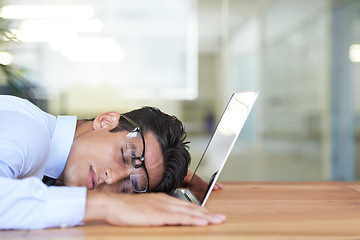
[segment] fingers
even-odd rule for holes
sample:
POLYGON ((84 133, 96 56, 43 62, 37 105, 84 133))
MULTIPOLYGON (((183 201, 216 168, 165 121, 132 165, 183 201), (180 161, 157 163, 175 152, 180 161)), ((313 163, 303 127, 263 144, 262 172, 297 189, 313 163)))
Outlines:
POLYGON ((176 214, 176 217, 179 222, 176 224, 185 225, 191 225, 202 226, 212 224, 220 224, 226 221, 226 217, 224 215, 210 212, 206 209, 196 204, 182 200, 171 197, 168 198, 170 199, 166 199, 167 203, 171 202, 171 206, 166 206, 169 207, 168 211, 172 214, 176 214))
MULTIPOLYGON (((185 225, 204 226, 212 224, 219 224, 223 223, 226 219, 225 215, 211 213, 206 209, 196 204, 172 197, 165 194, 161 194, 152 194, 142 195, 138 197, 145 197, 148 199, 147 204, 147 209, 141 212, 144 213, 148 212, 151 219, 151 226, 170 225, 185 225)), ((150 223, 144 222, 145 225, 150 223)), ((142 218, 146 220, 146 217, 142 218)))
POLYGON ((164 222, 163 224, 158 224, 161 225, 174 225, 191 226, 189 225, 196 226, 206 226, 212 224, 220 224, 226 221, 226 217, 224 215, 218 214, 210 214, 209 216, 205 216, 203 217, 177 213, 178 214, 172 214, 171 217, 167 218, 164 222))
MULTIPOLYGON (((225 215, 211 213, 202 215, 203 214, 187 214, 180 212, 165 212, 167 213, 162 213, 161 216, 157 216, 156 218, 154 214, 151 222, 151 226, 171 225, 196 226, 206 226, 212 224, 219 224, 223 223, 226 219, 225 215)), ((145 227, 148 223, 144 223, 145 227)))
POLYGON ((222 184, 217 182, 214 187, 213 190, 214 191, 220 190, 224 188, 222 184))

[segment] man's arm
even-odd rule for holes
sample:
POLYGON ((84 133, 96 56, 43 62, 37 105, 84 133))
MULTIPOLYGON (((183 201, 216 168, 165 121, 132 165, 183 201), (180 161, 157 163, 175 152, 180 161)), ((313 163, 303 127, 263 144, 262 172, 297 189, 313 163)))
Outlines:
POLYGON ((0 184, 1 188, 0 193, 0 229, 41 229, 45 228, 73 226, 80 224, 85 212, 86 196, 86 188, 80 187, 48 187, 38 179, 34 177, 23 179, 11 179, 0 176, 0 184))
POLYGON ((219 224, 225 222, 225 216, 219 214, 211 213, 207 210, 195 204, 171 197, 165 194, 158 193, 144 194, 121 194, 102 192, 88 191, 86 204, 85 215, 83 222, 102 221, 112 225, 129 226, 150 226, 173 225, 189 225, 202 226, 210 224, 219 224))
POLYGON ((135 226, 172 225, 202 225, 222 223, 225 219, 224 216, 210 213, 206 210, 200 207, 172 197, 162 194, 121 194, 90 191, 86 192, 86 188, 80 187, 48 187, 42 183, 39 179, 33 177, 21 180, 5 178, 0 176, 0 184, 1 188, 0 195, 1 202, 0 207, 0 229, 39 229, 57 227, 69 227, 81 224, 81 222, 101 221, 112 225, 135 226))

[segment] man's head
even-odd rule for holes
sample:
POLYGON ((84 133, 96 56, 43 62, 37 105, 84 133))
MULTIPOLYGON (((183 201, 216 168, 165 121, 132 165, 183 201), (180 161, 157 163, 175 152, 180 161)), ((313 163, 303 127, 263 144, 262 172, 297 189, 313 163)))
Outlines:
POLYGON ((90 189, 118 192, 132 192, 131 185, 129 181, 134 168, 131 164, 131 161, 127 149, 129 149, 129 137, 141 133, 136 149, 142 148, 144 142, 145 147, 144 156, 144 163, 141 167, 147 170, 150 182, 149 191, 156 192, 165 192, 169 193, 181 184, 186 174, 190 159, 187 143, 185 141, 185 132, 182 124, 176 117, 165 114, 155 108, 149 107, 145 107, 121 115, 116 112, 109 112, 101 114, 92 121, 85 124, 85 131, 79 130, 80 134, 75 137, 63 175, 63 180, 66 185, 71 185, 86 186, 90 189), (130 134, 134 129, 138 129, 130 134))
MULTIPOLYGON (((139 125, 143 133, 153 133, 160 145, 163 158, 164 173, 160 182, 156 187, 149 190, 153 192, 164 192, 169 193, 181 185, 183 180, 186 175, 188 167, 190 163, 190 155, 188 151, 188 147, 185 141, 186 134, 182 123, 174 116, 167 115, 156 108, 150 107, 145 107, 140 109, 134 110, 123 115, 132 120, 139 125)), ((134 129, 134 127, 129 121, 124 118, 120 118, 119 125, 115 128, 111 130, 111 132, 122 131, 130 131, 134 129)))

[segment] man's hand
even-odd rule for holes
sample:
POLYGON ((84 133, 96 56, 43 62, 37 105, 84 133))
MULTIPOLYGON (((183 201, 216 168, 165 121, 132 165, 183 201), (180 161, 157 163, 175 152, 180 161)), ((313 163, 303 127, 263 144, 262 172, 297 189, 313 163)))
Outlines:
POLYGON ((195 204, 172 197, 162 193, 138 194, 120 194, 105 192, 100 192, 88 191, 84 222, 97 221, 102 221, 112 225, 127 226, 151 226, 174 225, 189 225, 202 226, 212 224, 221 224, 227 218, 223 215, 212 213, 205 209, 195 204))
MULTIPOLYGON (((198 200, 202 202, 209 187, 209 183, 206 182, 202 180, 199 176, 195 175, 192 180, 191 179, 193 175, 193 173, 192 172, 188 170, 187 175, 184 179, 183 186, 184 188, 189 187, 198 200)), ((213 191, 217 191, 218 190, 223 189, 223 185, 219 183, 215 183, 213 190, 213 191)))
MULTIPOLYGON (((204 181, 199 177, 196 175, 195 175, 193 180, 191 183, 192 187, 191 187, 192 189, 197 187, 201 189, 207 189, 207 188, 209 184, 204 181)), ((189 169, 183 183, 184 187, 187 187, 190 182, 191 178, 192 178, 193 174, 189 169)), ((217 191, 218 190, 223 189, 223 185, 222 184, 217 182, 214 187, 213 190, 213 191, 217 191)))

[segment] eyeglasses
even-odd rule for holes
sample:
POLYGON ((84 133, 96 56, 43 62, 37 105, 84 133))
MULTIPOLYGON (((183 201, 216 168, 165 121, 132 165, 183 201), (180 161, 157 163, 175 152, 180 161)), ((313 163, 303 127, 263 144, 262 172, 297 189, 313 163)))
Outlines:
POLYGON ((130 184, 132 188, 135 193, 145 193, 149 191, 149 178, 148 173, 145 167, 145 161, 144 157, 145 151, 145 142, 143 134, 139 126, 133 120, 123 115, 121 116, 135 128, 131 132, 126 135, 126 156, 130 157, 130 163, 133 168, 130 173, 130 184))

